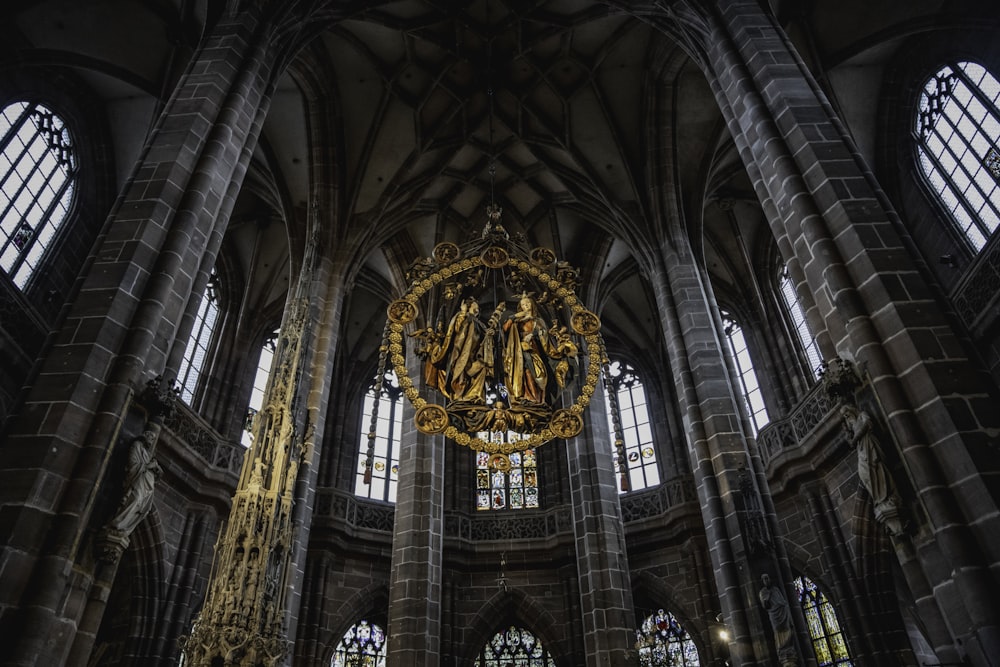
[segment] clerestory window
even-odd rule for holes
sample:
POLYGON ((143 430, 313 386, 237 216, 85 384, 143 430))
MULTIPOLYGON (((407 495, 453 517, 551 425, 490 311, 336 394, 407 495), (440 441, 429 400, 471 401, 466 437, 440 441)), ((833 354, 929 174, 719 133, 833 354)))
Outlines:
POLYGON ((930 187, 958 230, 976 251, 981 250, 1000 222, 1000 98, 1000 81, 983 66, 974 62, 965 61, 947 64, 926 82, 919 100, 914 129, 918 161, 930 187))
POLYGON ((395 503, 399 472, 399 450, 403 424, 403 393, 394 371, 390 370, 372 382, 364 398, 361 419, 366 430, 361 433, 357 468, 355 478, 355 496, 395 503))
POLYGON ((276 348, 276 344, 280 331, 275 328, 265 339, 261 347, 250 399, 248 405, 241 442, 246 448, 252 444, 253 432, 253 419, 263 406, 264 394, 272 369, 276 348))
POLYGON ((77 160, 71 136, 62 119, 46 107, 38 103, 16 102, 5 106, 0 114, 0 226, 0 267, 22 291, 42 263, 47 249, 52 245, 71 208, 77 180, 77 160))
POLYGON ((794 331, 811 370, 813 380, 819 380, 819 370, 822 360, 818 346, 810 330, 788 271, 787 266, 783 266, 779 275, 779 292, 794 331))
POLYGON ((609 366, 609 377, 606 395, 606 408, 610 432, 612 436, 612 452, 618 473, 626 476, 626 483, 619 485, 619 492, 636 491, 660 485, 660 478, 652 427, 645 391, 637 373, 634 368, 620 361, 613 361, 609 366), (622 439, 621 447, 616 441, 616 418, 619 422, 622 439))
POLYGON ((208 356, 208 351, 219 315, 220 309, 218 294, 219 279, 213 270, 199 305, 199 309, 192 329, 178 373, 178 383, 181 388, 181 399, 190 404, 193 399, 208 356))
POLYGON ((750 417, 754 435, 769 422, 769 417, 757 377, 742 329, 739 324, 729 313, 723 312, 722 315, 724 331, 731 353, 736 363, 742 394, 750 417))

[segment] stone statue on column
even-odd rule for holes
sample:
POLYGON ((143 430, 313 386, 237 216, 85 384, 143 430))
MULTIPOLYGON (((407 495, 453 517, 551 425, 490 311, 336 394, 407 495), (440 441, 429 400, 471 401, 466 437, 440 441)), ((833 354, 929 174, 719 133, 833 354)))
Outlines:
POLYGON ((794 626, 791 615, 790 605, 779 587, 773 585, 768 574, 764 573, 761 578, 762 587, 758 593, 758 599, 766 611, 773 631, 774 641, 781 667, 798 667, 798 654, 795 646, 794 631, 794 626))
POLYGON ((850 404, 846 404, 841 407, 841 414, 848 437, 856 448, 858 459, 858 474, 860 482, 873 500, 875 520, 883 525, 890 535, 898 536, 903 534, 903 520, 901 516, 901 504, 890 473, 885 463, 879 441, 875 433, 873 419, 865 410, 861 410, 850 404))

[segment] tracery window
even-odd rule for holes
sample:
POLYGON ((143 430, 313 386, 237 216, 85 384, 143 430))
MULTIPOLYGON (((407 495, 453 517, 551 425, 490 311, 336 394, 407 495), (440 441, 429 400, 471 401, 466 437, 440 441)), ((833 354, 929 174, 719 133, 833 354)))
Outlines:
POLYGON ((754 435, 769 422, 769 418, 757 377, 742 329, 738 323, 729 313, 722 312, 724 332, 731 352, 736 364, 742 392, 751 420, 754 435))
POLYGON ((334 651, 330 667, 386 667, 386 636, 384 630, 378 625, 363 619, 349 628, 334 651))
MULTIPOLYGON (((491 465, 494 457, 486 452, 477 452, 476 463, 476 507, 478 511, 507 509, 514 510, 539 508, 538 473, 537 458, 535 449, 528 449, 522 452, 513 452, 508 455, 509 469, 499 469, 491 465)), ((490 434, 480 433, 479 437, 501 438, 504 434, 494 433, 490 434)))
POLYGON ((976 251, 981 250, 1000 222, 1000 93, 1000 81, 979 63, 965 61, 946 65, 927 81, 920 97, 914 128, 918 160, 923 173, 954 224, 976 251))
POLYGON ((255 375, 250 399, 248 405, 241 443, 248 448, 252 443, 252 429, 253 419, 263 406, 264 393, 271 373, 276 345, 280 331, 276 329, 265 338, 262 345, 255 375))
POLYGON ((512 665, 519 667, 555 667, 555 662, 539 640, 529 631, 512 625, 508 629, 497 632, 491 640, 484 645, 475 661, 475 667, 506 667, 512 665))
POLYGON ((815 583, 803 575, 795 579, 793 583, 798 593, 800 605, 804 613, 819 667, 834 666, 849 666, 853 665, 835 609, 815 583))
POLYGON ((681 667, 698 667, 700 663, 697 649, 689 634, 670 612, 660 609, 645 618, 640 627, 636 632, 640 665, 644 667, 674 666, 681 667))
POLYGON ((77 160, 71 137, 62 119, 43 105, 26 102, 16 102, 6 106, 0 114, 0 233, 0 268, 7 273, 18 288, 24 289, 65 220, 72 204, 77 178, 77 160))
POLYGON ((368 424, 368 431, 362 433, 360 438, 359 463, 356 475, 355 492, 357 496, 395 503, 399 469, 399 447, 403 424, 402 390, 394 371, 389 370, 380 378, 372 382, 363 401, 362 422, 368 424))
POLYGON ((181 399, 188 403, 192 401, 207 357, 209 348, 220 311, 218 295, 219 279, 213 270, 200 303, 199 308, 178 373, 178 382, 181 388, 181 399))
POLYGON ((819 379, 819 370, 822 360, 814 337, 810 331, 786 265, 779 275, 779 289, 785 308, 810 367, 814 380, 819 379))
POLYGON ((609 425, 609 431, 612 435, 612 451, 619 473, 627 474, 628 483, 624 489, 620 487, 620 493, 645 489, 659 485, 661 481, 654 444, 652 427, 644 388, 635 369, 620 361, 612 361, 609 366, 608 390, 606 394, 606 407, 609 425), (619 449, 614 441, 616 409, 625 448, 619 449))

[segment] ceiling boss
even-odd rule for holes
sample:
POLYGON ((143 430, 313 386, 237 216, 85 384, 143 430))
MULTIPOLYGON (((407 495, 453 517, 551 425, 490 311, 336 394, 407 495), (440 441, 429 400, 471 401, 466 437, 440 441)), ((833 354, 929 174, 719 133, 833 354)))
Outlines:
POLYGON ((491 203, 487 208, 487 222, 481 237, 461 246, 446 242, 435 246, 432 257, 415 261, 407 277, 411 284, 404 296, 388 305, 386 351, 404 394, 414 407, 416 427, 426 434, 440 434, 474 450, 504 454, 536 447, 554 438, 570 438, 582 432, 583 415, 600 378, 604 356, 598 316, 583 306, 575 294, 579 273, 564 262, 557 262, 554 251, 540 247, 529 251, 519 240, 513 240, 500 223, 501 208, 491 203), (415 329, 408 334, 417 339, 416 353, 422 362, 422 382, 409 378, 404 351, 404 331, 411 323, 415 329))

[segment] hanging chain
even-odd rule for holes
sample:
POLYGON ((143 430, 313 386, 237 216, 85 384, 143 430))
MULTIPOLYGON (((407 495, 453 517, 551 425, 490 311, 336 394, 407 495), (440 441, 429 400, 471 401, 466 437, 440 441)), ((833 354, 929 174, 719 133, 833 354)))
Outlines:
POLYGON ((366 485, 370 485, 374 460, 374 452, 380 400, 382 394, 387 364, 390 329, 388 321, 384 327, 382 340, 379 349, 378 369, 374 385, 374 396, 369 431, 366 436, 368 440, 363 481, 366 485))
POLYGON ((630 490, 629 484, 627 455, 625 445, 621 420, 620 406, 618 398, 618 383, 611 377, 610 362, 602 341, 600 352, 602 356, 602 361, 605 390, 609 401, 617 463, 620 480, 620 490, 626 492, 630 490))

